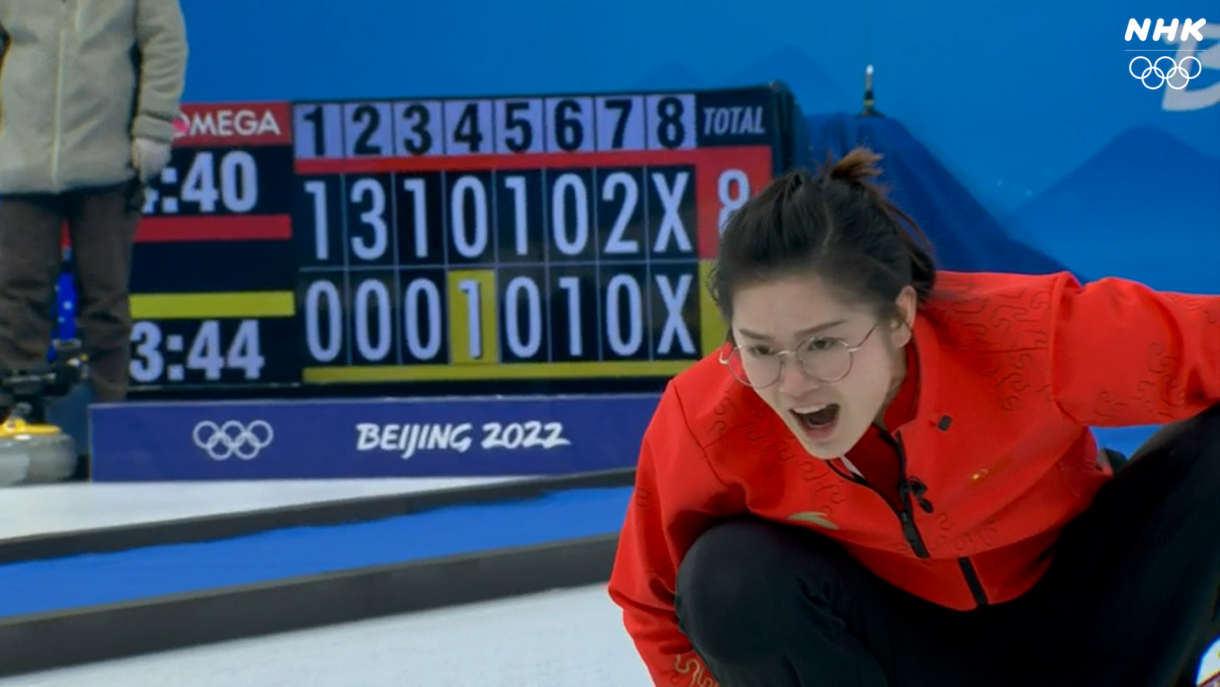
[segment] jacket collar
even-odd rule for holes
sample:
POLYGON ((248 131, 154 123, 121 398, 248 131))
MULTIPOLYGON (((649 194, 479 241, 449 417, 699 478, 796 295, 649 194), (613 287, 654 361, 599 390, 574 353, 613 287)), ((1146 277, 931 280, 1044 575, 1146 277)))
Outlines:
POLYGON ((914 334, 913 340, 918 364, 918 381, 916 409, 914 417, 906 426, 931 424, 935 426, 952 420, 943 420, 946 416, 941 409, 939 401, 940 353, 940 344, 935 328, 922 311, 916 314, 913 330, 914 334))

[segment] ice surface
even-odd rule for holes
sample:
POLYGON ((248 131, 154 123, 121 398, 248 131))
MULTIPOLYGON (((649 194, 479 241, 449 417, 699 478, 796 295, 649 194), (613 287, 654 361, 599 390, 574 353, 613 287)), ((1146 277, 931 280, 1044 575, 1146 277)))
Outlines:
POLYGON ((176 651, 113 662, 0 680, 0 687, 504 687, 652 687, 647 674, 621 624, 618 608, 611 603, 602 585, 529 596, 176 651))

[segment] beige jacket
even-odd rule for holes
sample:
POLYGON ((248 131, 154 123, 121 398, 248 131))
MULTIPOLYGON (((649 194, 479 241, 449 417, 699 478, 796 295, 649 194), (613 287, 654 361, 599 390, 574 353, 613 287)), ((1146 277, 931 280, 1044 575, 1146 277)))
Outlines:
POLYGON ((140 136, 170 144, 184 86, 187 49, 184 21, 178 0, 0 0, 0 193, 53 192, 121 183, 135 176, 131 151, 132 138, 140 136))

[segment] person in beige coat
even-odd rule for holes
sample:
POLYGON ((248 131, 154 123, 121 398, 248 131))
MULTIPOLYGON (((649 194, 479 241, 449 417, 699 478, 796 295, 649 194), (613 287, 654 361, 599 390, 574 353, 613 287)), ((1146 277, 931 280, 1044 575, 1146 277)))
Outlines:
POLYGON ((0 371, 21 371, 45 365, 54 325, 53 298, 61 264, 61 230, 66 222, 73 248, 79 302, 77 324, 89 363, 94 400, 108 402, 126 398, 132 324, 128 290, 133 242, 142 207, 144 182, 158 175, 168 162, 184 84, 188 47, 180 0, 19 0, 0 2, 0 371))

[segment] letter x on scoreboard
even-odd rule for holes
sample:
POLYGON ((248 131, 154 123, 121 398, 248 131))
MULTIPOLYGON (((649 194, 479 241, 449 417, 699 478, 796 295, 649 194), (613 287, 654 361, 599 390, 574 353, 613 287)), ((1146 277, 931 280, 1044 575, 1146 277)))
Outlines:
MULTIPOLYGON (((404 381, 585 379, 665 377, 679 372, 720 345, 726 332, 704 287, 724 220, 777 174, 794 164, 799 110, 785 86, 778 85, 686 92, 278 103, 231 107, 186 117, 182 126, 193 157, 180 159, 187 182, 193 160, 217 161, 219 215, 176 215, 157 219, 160 234, 190 233, 174 260, 135 261, 136 283, 142 270, 167 274, 149 280, 145 291, 206 294, 167 302, 134 343, 133 385, 363 383, 404 381), (221 251, 183 284, 180 271, 200 245, 221 251), (220 320, 171 329, 165 317, 188 318, 186 306, 220 320)), ((202 194, 161 184, 153 192, 191 198, 202 194)))

